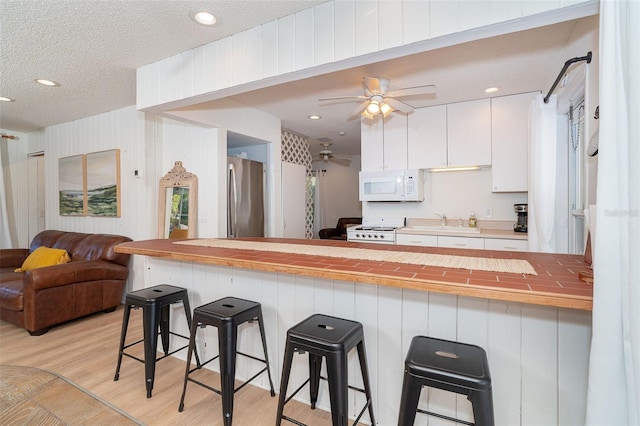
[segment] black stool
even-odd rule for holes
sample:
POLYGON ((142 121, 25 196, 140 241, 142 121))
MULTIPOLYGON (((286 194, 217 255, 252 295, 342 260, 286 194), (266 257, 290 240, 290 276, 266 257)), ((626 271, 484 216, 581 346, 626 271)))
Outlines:
POLYGON ((321 369, 322 357, 326 358, 332 420, 334 426, 348 425, 348 388, 363 392, 366 396, 367 402, 353 423, 357 423, 368 407, 371 424, 375 425, 366 357, 362 323, 319 314, 315 314, 288 330, 283 366, 276 425, 281 425, 282 418, 298 425, 303 424, 296 420, 283 415, 284 405, 292 399, 306 384, 310 382, 310 392, 311 408, 315 409, 318 396, 319 382, 321 369), (310 376, 290 397, 286 397, 287 389, 294 352, 305 352, 309 352, 309 364, 310 376), (348 363, 347 356, 350 350, 357 346, 358 355, 363 381, 364 389, 356 388, 348 385, 348 363))
POLYGON ((260 303, 250 301, 233 297, 227 297, 199 307, 194 310, 194 318, 191 328, 189 347, 183 389, 178 411, 183 412, 187 381, 193 382, 221 395, 224 424, 231 425, 233 408, 234 394, 266 370, 269 378, 272 398, 275 394, 272 379, 270 373, 263 319, 260 303), (195 348, 195 339, 198 326, 205 327, 208 325, 215 326, 218 330, 219 355, 190 370, 190 364, 192 352, 195 348), (239 325, 258 319, 264 354, 264 360, 259 358, 237 351, 237 331, 239 325), (236 353, 244 356, 265 363, 265 367, 236 389, 235 387, 236 353), (221 390, 215 389, 189 376, 189 374, 203 367, 218 358, 220 358, 220 368, 221 390))
POLYGON ((468 425, 489 426, 494 425, 494 420, 490 373, 486 353, 482 347, 422 336, 415 336, 412 340, 405 362, 405 369, 398 425, 403 426, 412 426, 417 412, 430 415, 468 425), (419 409, 418 403, 423 385, 465 395, 472 403, 474 418, 475 423, 470 423, 443 415, 419 409))
MULTIPOLYGON (((169 331, 170 317, 170 305, 175 303, 182 302, 189 327, 191 326, 191 313, 187 291, 183 288, 169 285, 160 285, 127 293, 126 296, 118 358, 114 381, 118 380, 123 355, 130 357, 145 364, 145 373, 147 398, 151 398, 154 381, 155 369, 155 363, 180 350, 187 348, 187 344, 169 353, 169 334, 188 339, 188 337, 169 331), (125 341, 131 308, 143 308, 143 339, 125 346, 125 341), (144 341, 144 360, 123 351, 128 348, 144 341), (160 333, 164 356, 157 358, 157 347, 158 335, 160 333)), ((196 360, 199 365, 199 359, 196 353, 196 360)))

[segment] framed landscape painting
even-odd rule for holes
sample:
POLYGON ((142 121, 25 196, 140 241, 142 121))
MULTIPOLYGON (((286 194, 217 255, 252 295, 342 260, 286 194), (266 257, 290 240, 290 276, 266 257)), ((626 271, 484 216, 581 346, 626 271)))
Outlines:
POLYGON ((85 155, 76 155, 74 156, 59 158, 59 214, 62 216, 82 216, 86 215, 86 178, 85 155))
POLYGON ((89 216, 114 217, 120 217, 120 151, 117 149, 112 150, 90 153, 86 155, 86 174, 87 210, 89 216))

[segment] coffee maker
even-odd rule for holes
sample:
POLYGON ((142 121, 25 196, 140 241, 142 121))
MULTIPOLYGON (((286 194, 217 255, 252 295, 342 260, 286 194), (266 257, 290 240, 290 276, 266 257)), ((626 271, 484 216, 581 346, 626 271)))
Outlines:
POLYGON ((514 210, 517 215, 517 222, 514 226, 514 232, 520 232, 527 233, 527 220, 528 204, 514 204, 514 210))

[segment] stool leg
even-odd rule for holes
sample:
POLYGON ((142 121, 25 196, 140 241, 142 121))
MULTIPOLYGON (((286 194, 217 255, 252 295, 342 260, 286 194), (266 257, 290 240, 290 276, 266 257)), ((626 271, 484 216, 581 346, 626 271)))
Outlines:
POLYGON ((492 396, 491 389, 486 391, 472 391, 468 398, 471 401, 474 415, 474 423, 478 426, 494 426, 494 418, 492 396))
POLYGON ((117 365, 114 377, 114 381, 117 381, 119 378, 119 373, 121 365, 125 343, 128 324, 130 316, 131 305, 127 304, 124 308, 123 314, 123 318, 122 327, 117 365))
POLYGON ((311 409, 315 409, 318 397, 320 377, 321 368, 322 364, 322 356, 313 354, 310 351, 308 355, 309 369, 310 391, 310 395, 311 409))
POLYGON ((291 342, 287 339, 285 347, 284 358, 283 363, 279 397, 276 422, 276 426, 280 426, 282 419, 284 406, 286 398, 287 390, 292 364, 294 348, 291 342))
MULTIPOLYGON (((182 412, 184 408, 184 401, 186 393, 188 379, 190 368, 192 354, 195 348, 195 343, 198 325, 198 321, 192 321, 194 322, 188 321, 191 323, 189 344, 187 356, 185 374, 182 393, 179 406, 179 412, 182 412)), ((198 368, 200 368, 200 364, 198 360, 198 368)))
POLYGON ((160 322, 159 324, 162 343, 163 350, 165 355, 167 355, 169 351, 169 337, 170 315, 170 307, 171 306, 167 305, 160 308, 160 322))
POLYGON ((327 354, 326 358, 327 362, 327 368, 332 418, 332 426, 346 426, 348 423, 348 379, 347 364, 348 366, 347 353, 341 353, 327 354))
POLYGON ((228 323, 219 327, 219 345, 221 380, 222 404, 224 422, 225 426, 231 426, 232 422, 235 381, 236 357, 237 335, 237 329, 235 325, 228 323))
MULTIPOLYGON (((188 326, 191 330, 192 324, 192 319, 190 306, 188 296, 185 290, 185 295, 183 299, 183 306, 188 325, 188 326)), ((199 367, 201 366, 199 358, 197 351, 197 347, 194 346, 195 355, 197 366, 199 367)))
POLYGON ((261 310, 259 310, 258 319, 261 337, 267 370, 268 377, 270 385, 270 389, 271 397, 275 397, 275 393, 272 378, 270 372, 270 367, 267 348, 265 331, 263 318, 261 310))
POLYGON ((151 398, 154 380, 158 332, 158 319, 159 309, 154 307, 148 307, 143 309, 143 322, 144 342, 145 364, 145 375, 147 394, 147 398, 151 398))
POLYGON ((357 346, 359 360, 366 398, 367 398, 369 415, 370 416, 371 426, 376 424, 374 416, 372 399, 371 392, 371 386, 369 378, 369 374, 368 370, 366 353, 364 341, 363 339, 357 346))
POLYGON ((404 375, 399 414, 398 426, 412 426, 414 423, 417 411, 420 396, 422 387, 422 383, 418 379, 414 378, 411 374, 405 371, 404 375))

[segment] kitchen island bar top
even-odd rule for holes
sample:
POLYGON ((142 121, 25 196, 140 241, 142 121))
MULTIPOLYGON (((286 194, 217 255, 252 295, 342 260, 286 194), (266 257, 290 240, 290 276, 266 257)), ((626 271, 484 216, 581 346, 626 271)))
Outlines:
POLYGON ((307 276, 458 295, 583 310, 592 310, 593 285, 580 280, 578 274, 589 269, 582 256, 577 255, 440 248, 393 245, 382 245, 325 240, 314 240, 271 238, 247 238, 240 240, 331 247, 347 247, 372 250, 395 251, 502 259, 520 259, 528 261, 534 268, 538 275, 495 272, 428 266, 382 261, 376 261, 258 250, 235 249, 193 245, 177 244, 180 240, 159 239, 124 243, 116 247, 116 252, 143 255, 160 258, 307 276))

